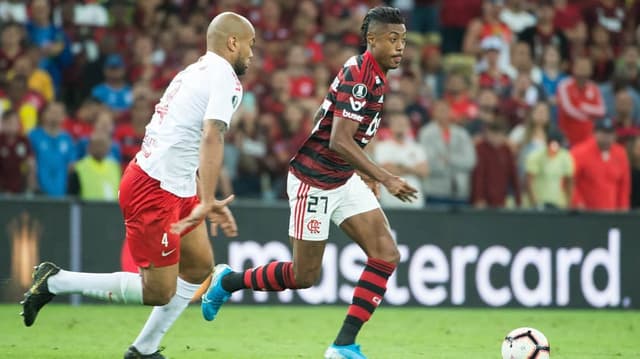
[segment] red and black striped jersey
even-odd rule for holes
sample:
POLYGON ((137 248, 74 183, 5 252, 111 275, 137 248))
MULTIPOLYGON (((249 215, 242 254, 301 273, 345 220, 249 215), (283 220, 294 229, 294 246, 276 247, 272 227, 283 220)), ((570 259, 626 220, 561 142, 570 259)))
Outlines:
POLYGON ((353 174, 354 168, 337 153, 329 148, 329 143, 334 116, 359 123, 358 129, 352 138, 362 149, 374 137, 380 124, 384 97, 387 88, 385 75, 369 51, 361 55, 350 58, 345 64, 334 80, 329 91, 316 115, 316 124, 311 134, 290 162, 290 171, 302 181, 316 188, 327 189, 337 188, 346 182, 353 174))

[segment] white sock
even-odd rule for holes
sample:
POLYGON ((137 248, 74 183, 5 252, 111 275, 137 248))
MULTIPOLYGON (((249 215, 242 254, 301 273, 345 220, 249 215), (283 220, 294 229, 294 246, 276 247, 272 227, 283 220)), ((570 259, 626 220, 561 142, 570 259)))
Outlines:
POLYGON ((82 294, 86 296, 116 303, 135 304, 142 304, 142 281, 139 274, 124 272, 118 272, 105 274, 99 273, 91 273, 75 272, 60 270, 58 273, 48 278, 47 283, 50 292, 54 294, 82 294))
POLYGON ((148 319, 139 335, 132 345, 142 354, 150 354, 156 352, 163 337, 180 315, 187 307, 193 296, 200 286, 200 284, 195 284, 189 283, 178 277, 177 284, 176 293, 169 303, 163 306, 158 306, 154 307, 148 319))

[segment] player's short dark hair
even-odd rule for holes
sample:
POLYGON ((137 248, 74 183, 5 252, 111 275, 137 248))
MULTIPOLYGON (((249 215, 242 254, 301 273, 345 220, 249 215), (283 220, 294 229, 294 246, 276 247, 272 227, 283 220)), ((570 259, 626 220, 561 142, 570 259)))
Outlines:
POLYGON ((405 20, 399 9, 391 7, 381 6, 370 9, 369 11, 368 11, 363 21, 361 28, 361 36, 366 43, 367 32, 368 33, 371 23, 377 22, 381 23, 390 24, 405 24, 405 20))

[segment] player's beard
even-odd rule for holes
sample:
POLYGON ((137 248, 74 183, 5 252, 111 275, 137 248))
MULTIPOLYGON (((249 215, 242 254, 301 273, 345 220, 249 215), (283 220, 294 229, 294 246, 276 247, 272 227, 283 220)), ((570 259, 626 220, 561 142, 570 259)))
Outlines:
POLYGON ((247 68, 246 64, 245 63, 241 57, 239 56, 236 60, 233 65, 233 68, 236 74, 236 75, 240 76, 244 74, 246 72, 247 68))

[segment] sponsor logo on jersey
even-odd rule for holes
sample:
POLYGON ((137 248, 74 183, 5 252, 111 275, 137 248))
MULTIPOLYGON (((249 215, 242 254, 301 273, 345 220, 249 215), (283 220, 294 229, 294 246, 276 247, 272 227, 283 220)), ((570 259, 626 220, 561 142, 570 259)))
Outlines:
POLYGON ((364 99, 367 94, 367 88, 364 84, 361 83, 355 84, 352 89, 352 95, 357 99, 364 99))
POLYGON ((352 110, 358 112, 365 106, 366 102, 365 100, 359 101, 356 100, 352 97, 349 98, 349 99, 352 110))
POLYGON ((342 117, 354 120, 360 122, 363 120, 364 116, 354 114, 344 109, 343 109, 342 113, 342 117))

